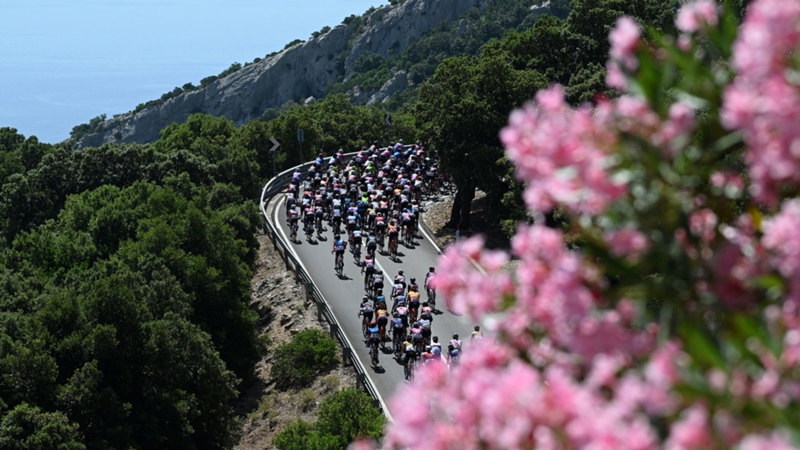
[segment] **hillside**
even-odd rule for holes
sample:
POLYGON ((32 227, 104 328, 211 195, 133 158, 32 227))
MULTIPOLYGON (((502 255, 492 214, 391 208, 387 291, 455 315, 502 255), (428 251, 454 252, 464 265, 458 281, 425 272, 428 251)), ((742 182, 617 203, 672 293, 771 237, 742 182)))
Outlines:
POLYGON ((156 100, 142 104, 134 110, 108 119, 103 115, 73 129, 72 140, 77 148, 93 147, 108 143, 149 143, 158 139, 160 130, 173 123, 182 123, 193 113, 206 113, 227 118, 239 126, 255 118, 274 118, 282 106, 310 102, 332 93, 345 92, 354 104, 381 104, 394 109, 410 96, 407 92, 432 75, 439 63, 447 57, 464 54, 475 54, 484 43, 515 27, 528 27, 544 12, 566 15, 568 2, 555 0, 551 6, 537 6, 542 0, 409 0, 368 10, 361 16, 351 16, 335 27, 325 27, 306 41, 293 41, 283 50, 242 66, 236 63, 219 75, 204 78, 198 87, 189 82, 156 100))

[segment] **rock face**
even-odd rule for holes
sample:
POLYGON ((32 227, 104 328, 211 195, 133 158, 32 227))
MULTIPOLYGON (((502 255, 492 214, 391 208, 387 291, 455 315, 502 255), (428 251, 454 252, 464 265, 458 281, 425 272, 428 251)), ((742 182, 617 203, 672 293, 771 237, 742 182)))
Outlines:
MULTIPOLYGON (((204 113, 225 117, 240 125, 260 116, 269 108, 277 108, 289 101, 303 102, 310 97, 322 98, 327 84, 353 75, 355 62, 364 53, 374 53, 386 57, 403 51, 412 39, 420 39, 438 22, 456 20, 460 14, 472 7, 482 7, 484 0, 408 0, 399 5, 380 7, 364 18, 366 26, 359 31, 352 26, 338 25, 326 33, 291 47, 273 56, 252 64, 213 82, 203 89, 184 93, 161 104, 135 112, 117 115, 100 125, 98 132, 84 136, 78 144, 78 148, 98 146, 110 142, 127 142, 148 143, 157 140, 161 129, 173 123, 182 123, 193 113, 204 113)), ((407 86, 407 74, 399 70, 378 92, 359 92, 348 93, 354 102, 374 104, 385 100, 395 92, 407 86)))

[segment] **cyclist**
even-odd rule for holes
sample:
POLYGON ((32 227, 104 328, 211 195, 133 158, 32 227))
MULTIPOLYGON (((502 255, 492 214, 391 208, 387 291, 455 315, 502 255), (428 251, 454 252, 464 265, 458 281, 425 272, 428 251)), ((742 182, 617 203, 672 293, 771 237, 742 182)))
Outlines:
POLYGON ((436 275, 434 267, 430 267, 428 272, 425 277, 424 282, 424 286, 423 286, 427 293, 428 299, 434 306, 435 304, 435 300, 436 294, 435 283, 436 282, 432 283, 436 275))
POLYGON ((459 335, 457 334, 453 334, 450 343, 453 347, 459 350, 462 348, 462 343, 459 339, 459 335))
POLYGON ((483 334, 480 330, 480 325, 474 325, 474 330, 471 334, 471 342, 477 340, 483 339, 483 334))
POLYGON ((346 248, 346 242, 341 239, 341 235, 337 234, 334 238, 332 253, 335 253, 335 269, 338 269, 338 264, 340 260, 343 262, 344 253, 346 248))
POLYGON ((414 291, 410 290, 407 296, 410 305, 416 305, 417 309, 419 309, 420 299, 420 295, 418 291, 414 291))
POLYGON ((430 342, 431 334, 431 322, 430 318, 423 316, 417 321, 420 327, 423 340, 426 344, 430 342))
POLYGON ((422 306, 420 314, 420 323, 424 320, 428 322, 428 324, 431 324, 433 319, 433 315, 431 310, 426 301, 422 306))
POLYGON ((413 298, 409 297, 408 296, 409 304, 410 315, 412 319, 412 320, 416 320, 419 312, 420 305, 419 296, 413 298))
POLYGON ((396 310, 399 306, 406 306, 406 303, 407 299, 405 295, 400 294, 393 297, 393 304, 392 311, 396 310))
POLYGON ((404 358, 403 360, 405 376, 406 381, 411 375, 413 370, 414 361, 416 360, 417 354, 413 343, 412 336, 408 335, 402 345, 403 349, 403 354, 404 358))
POLYGON ((350 211, 347 216, 346 219, 346 223, 348 236, 352 236, 353 230, 354 232, 357 226, 357 217, 354 212, 355 211, 350 211))
POLYGON ((353 254, 356 259, 356 262, 358 262, 358 258, 360 257, 362 241, 362 234, 361 230, 357 229, 353 231, 351 239, 352 243, 351 242, 353 254))
POLYGON ((453 344, 448 344, 448 350, 447 355, 448 363, 451 368, 457 364, 460 356, 460 348, 456 348, 453 344))
POLYGON ((372 360, 377 364, 379 351, 378 346, 381 342, 379 331, 379 328, 373 320, 369 325, 368 330, 369 335, 368 340, 368 345, 370 349, 370 355, 372 356, 372 360))
POLYGON ((422 362, 423 364, 427 364, 434 361, 436 356, 432 351, 432 347, 429 345, 427 345, 423 354, 422 355, 422 362))
POLYGON ((383 291, 384 285, 384 278, 382 272, 375 271, 373 279, 373 283, 374 297, 381 296, 383 291))
POLYGON ((408 315, 408 309, 405 303, 400 303, 397 307, 394 312, 396 312, 401 320, 403 325, 404 329, 408 328, 409 324, 408 315))
POLYGON ((341 206, 335 202, 339 201, 334 198, 334 203, 332 208, 332 221, 331 225, 337 233, 340 229, 342 216, 341 206))
POLYGON ((416 282, 416 278, 412 278, 414 277, 410 278, 408 286, 409 290, 409 292, 413 291, 417 291, 418 294, 418 286, 416 282))
POLYGON ((374 234, 370 234, 368 238, 366 246, 367 250, 367 254, 371 256, 374 259, 377 248, 377 239, 375 235, 374 234))
POLYGON ((410 330, 412 338, 412 342, 420 355, 424 340, 422 333, 422 329, 419 323, 415 321, 411 326, 410 330))
POLYGON ((368 326, 373 319, 374 311, 372 306, 369 301, 369 297, 363 297, 361 305, 359 310, 358 317, 362 317, 362 329, 364 333, 365 337, 367 337, 368 330, 368 326))
POLYGON ((432 339, 431 348, 432 346, 432 351, 437 357, 441 358, 441 344, 439 341, 439 337, 437 336, 433 336, 432 339))
POLYGON ((384 238, 386 230, 386 223, 385 218, 383 214, 377 214, 375 221, 374 229, 377 237, 378 243, 382 251, 383 247, 384 238))
POLYGON ((400 284, 405 288, 406 283, 405 282, 404 270, 400 269, 397 274, 394 278, 394 283, 395 285, 400 284))
POLYGON ((376 321, 379 328, 379 332, 381 344, 383 348, 386 334, 386 327, 389 321, 388 314, 385 303, 381 303, 378 307, 376 314, 376 321))
POLYGON ((393 349, 395 353, 399 353, 400 349, 400 345, 405 334, 405 329, 403 326, 403 322, 396 310, 392 315, 392 319, 390 323, 390 327, 392 334, 393 349))
POLYGON ((298 228, 299 214, 296 208, 293 205, 289 210, 288 221, 290 225, 291 234, 295 239, 297 232, 298 228))
POLYGON ((395 224, 395 220, 391 220, 388 227, 388 232, 390 252, 396 252, 397 246, 398 232, 398 228, 395 224))
POLYGON ((364 258, 362 265, 361 273, 364 274, 364 289, 367 290, 369 289, 369 282, 375 272, 375 265, 374 258, 367 254, 364 258))

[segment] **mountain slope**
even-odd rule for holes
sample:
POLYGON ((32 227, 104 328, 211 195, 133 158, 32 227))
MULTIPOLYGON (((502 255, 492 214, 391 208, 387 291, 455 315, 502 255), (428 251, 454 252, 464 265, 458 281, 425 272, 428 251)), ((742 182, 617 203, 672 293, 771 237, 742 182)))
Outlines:
POLYGON ((329 31, 214 81, 202 89, 183 93, 160 104, 140 110, 118 115, 96 127, 96 132, 83 136, 77 144, 78 148, 98 146, 110 142, 129 142, 148 143, 157 140, 161 129, 174 122, 182 123, 193 113, 206 113, 227 118, 240 125, 260 116, 269 108, 276 108, 287 102, 323 96, 327 85, 352 76, 360 56, 371 54, 386 56, 403 51, 411 42, 418 40, 438 24, 456 19, 464 12, 473 7, 482 8, 486 0, 408 0, 402 4, 374 9, 365 14, 362 19, 339 25, 329 31))

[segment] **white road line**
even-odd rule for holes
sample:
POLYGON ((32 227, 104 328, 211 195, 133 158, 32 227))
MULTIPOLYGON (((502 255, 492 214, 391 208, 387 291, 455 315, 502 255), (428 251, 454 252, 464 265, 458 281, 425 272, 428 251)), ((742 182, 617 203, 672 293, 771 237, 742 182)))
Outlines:
MULTIPOLYGON (((363 372, 369 380, 378 395, 378 399, 389 422, 393 422, 393 418, 390 411, 378 389, 377 385, 371 377, 369 372, 365 369, 363 372)), ((285 200, 282 196, 279 200, 274 210, 273 216, 274 222, 285 242, 290 242, 284 231, 282 226, 280 226, 279 215, 280 207, 285 200)), ((311 273, 305 266, 292 245, 289 245, 288 247, 304 271, 310 275, 311 273)), ((345 338, 348 344, 356 358, 360 359, 355 351, 356 346, 353 346, 348 337, 346 332, 342 329, 342 334, 345 338)), ((335 316, 333 310, 329 308, 330 312, 335 316)), ((363 362, 361 362, 362 366, 365 367, 363 362)), ((327 301, 323 297, 323 301, 327 301)))

